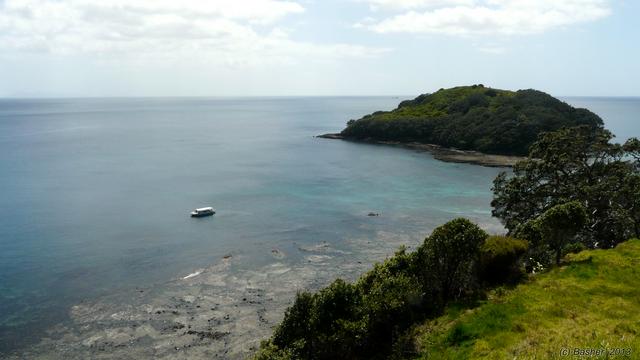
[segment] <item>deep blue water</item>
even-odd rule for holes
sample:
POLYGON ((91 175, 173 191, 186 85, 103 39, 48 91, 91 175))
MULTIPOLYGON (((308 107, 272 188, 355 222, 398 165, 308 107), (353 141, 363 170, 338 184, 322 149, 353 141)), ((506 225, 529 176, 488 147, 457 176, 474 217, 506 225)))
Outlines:
POLYGON ((609 97, 569 97, 561 99, 575 107, 587 108, 602 117, 605 123, 605 127, 613 132, 616 137, 614 142, 623 142, 630 137, 640 137, 640 97, 619 97, 615 98, 609 97))
MULTIPOLYGON (((357 98, 285 98, 203 99, 197 98, 21 100, 0 100, 0 340, 0 352, 37 339, 42 330, 65 318, 70 304, 129 288, 163 282, 216 261, 226 254, 242 254, 248 268, 268 261, 269 249, 323 241, 334 243, 376 230, 413 232, 425 235, 434 227, 456 216, 468 216, 491 230, 500 228, 490 214, 491 182, 500 169, 436 161, 428 154, 397 148, 318 139, 312 136, 341 129, 347 120, 381 109, 391 109, 402 99, 391 97, 357 98), (194 207, 215 206, 219 212, 214 218, 192 219, 187 215, 194 207), (384 215, 374 225, 362 227, 370 210, 384 215)), ((566 98, 572 104, 587 107, 600 114, 620 139, 640 135, 638 99, 566 98)))

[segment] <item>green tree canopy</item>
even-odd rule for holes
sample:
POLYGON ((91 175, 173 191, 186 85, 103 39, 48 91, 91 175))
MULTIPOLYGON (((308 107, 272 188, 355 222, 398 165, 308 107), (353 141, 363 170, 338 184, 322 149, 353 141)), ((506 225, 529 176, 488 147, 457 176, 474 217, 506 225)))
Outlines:
MULTIPOLYGON (((516 164, 511 175, 503 172, 494 181, 493 215, 501 219, 509 231, 513 232, 520 226, 538 217, 554 206, 576 200, 585 207, 587 212, 587 221, 579 235, 586 246, 608 248, 631 237, 640 236, 640 174, 637 155, 639 147, 637 139, 631 139, 623 145, 610 143, 613 137, 611 133, 602 129, 595 131, 588 127, 580 126, 543 134, 532 146, 528 158, 516 164)), ((539 240, 526 238, 534 245, 539 240)))
POLYGON ((539 230, 543 240, 555 253, 556 266, 560 264, 562 251, 566 245, 570 243, 578 232, 585 226, 587 219, 587 215, 584 206, 577 201, 572 201, 564 204, 557 205, 544 212, 539 218, 535 219, 535 225, 539 230))
POLYGON ((420 268, 425 287, 431 301, 438 305, 443 305, 447 300, 458 299, 475 291, 478 284, 478 263, 481 246, 489 235, 475 224, 464 218, 458 218, 436 228, 417 251, 417 263, 420 268))
POLYGON ((495 154, 526 155, 530 146, 541 132, 553 131, 565 127, 585 125, 593 129, 602 128, 603 122, 597 115, 585 109, 577 109, 545 93, 534 90, 511 91, 487 88, 482 85, 473 85, 440 90, 434 93, 421 95, 414 99, 401 102, 397 108, 391 111, 379 111, 348 122, 341 135, 348 139, 367 139, 406 142, 419 142, 495 154))

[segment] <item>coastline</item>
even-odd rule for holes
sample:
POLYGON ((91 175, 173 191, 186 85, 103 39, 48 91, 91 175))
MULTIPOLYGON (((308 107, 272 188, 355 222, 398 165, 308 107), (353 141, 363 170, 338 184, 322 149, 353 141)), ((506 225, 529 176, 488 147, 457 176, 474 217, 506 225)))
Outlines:
POLYGON ((464 163, 478 165, 488 167, 513 167, 517 161, 524 160, 524 157, 518 156, 500 155, 488 154, 476 151, 462 150, 452 148, 448 148, 433 144, 428 144, 415 142, 383 141, 370 139, 360 140, 348 139, 337 133, 329 133, 316 136, 318 138, 340 140, 355 142, 361 142, 371 144, 386 145, 397 146, 415 150, 430 152, 435 159, 446 162, 459 163, 464 163))
POLYGON ((421 237, 416 235, 380 233, 373 238, 366 237, 349 239, 337 246, 326 242, 297 245, 297 249, 289 253, 275 248, 264 256, 273 258, 266 265, 253 269, 247 267, 242 255, 227 255, 206 268, 194 269, 167 282, 125 290, 97 299, 78 303, 69 310, 70 322, 52 327, 40 342, 15 352, 0 355, 4 359, 95 359, 99 358, 156 359, 207 359, 218 358, 234 360, 247 359, 258 349, 261 341, 270 337, 275 326, 279 324, 298 291, 316 291, 328 285, 337 277, 353 282, 375 263, 383 260, 401 246, 413 247, 419 245, 421 237), (304 261, 295 261, 299 255, 304 261))
MULTIPOLYGON (((323 242, 297 243, 293 249, 284 250, 274 247, 263 256, 270 261, 256 268, 247 267, 246 259, 241 253, 224 255, 205 268, 191 269, 165 282, 123 290, 95 299, 79 302, 69 309, 70 321, 53 326, 37 344, 6 354, 0 354, 0 358, 11 360, 32 359, 183 359, 205 360, 214 358, 233 360, 249 359, 259 347, 262 340, 268 339, 299 291, 316 291, 328 285, 338 277, 348 281, 355 281, 376 263, 383 261, 403 245, 412 250, 423 241, 422 232, 397 232, 378 231, 372 236, 358 236, 334 243, 323 242)), ((501 227, 496 223, 484 221, 481 226, 488 231, 501 227)), ((362 213, 364 224, 378 220, 362 213)))

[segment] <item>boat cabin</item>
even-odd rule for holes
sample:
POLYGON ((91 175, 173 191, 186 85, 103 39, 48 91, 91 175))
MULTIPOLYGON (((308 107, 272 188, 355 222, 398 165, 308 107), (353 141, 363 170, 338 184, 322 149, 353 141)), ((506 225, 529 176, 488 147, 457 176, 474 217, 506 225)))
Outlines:
POLYGON ((202 208, 198 208, 191 212, 191 217, 201 217, 210 216, 215 214, 215 210, 211 207, 204 207, 202 208))

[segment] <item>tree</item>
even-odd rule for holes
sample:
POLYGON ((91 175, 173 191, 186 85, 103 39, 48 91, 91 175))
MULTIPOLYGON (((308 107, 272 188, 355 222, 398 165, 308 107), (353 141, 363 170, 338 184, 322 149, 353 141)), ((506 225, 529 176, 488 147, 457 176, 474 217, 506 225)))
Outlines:
POLYGON ((535 220, 535 225, 540 231, 543 240, 555 253, 556 266, 560 264, 563 249, 574 239, 576 234, 584 227, 587 221, 587 215, 584 206, 575 200, 567 203, 555 206, 548 210, 535 220))
POLYGON ((515 164, 511 177, 503 172, 494 181, 493 215, 500 219, 512 235, 517 227, 538 217, 554 206, 576 200, 585 206, 588 216, 587 225, 579 235, 586 246, 607 248, 634 236, 640 236, 640 204, 638 198, 640 183, 639 159, 634 157, 640 147, 637 139, 632 139, 623 145, 609 143, 613 136, 609 131, 585 126, 580 126, 543 134, 531 147, 528 158, 515 164))
POLYGON ((489 235, 475 224, 464 218, 457 218, 435 229, 432 233, 417 250, 417 265, 419 266, 425 288, 425 292, 436 307, 441 306, 451 300, 456 300, 477 290, 479 286, 478 273, 478 263, 480 247, 489 235))
MULTIPOLYGON (((308 292, 301 292, 296 295, 296 299, 291 307, 287 309, 283 320, 280 325, 276 328, 272 339, 272 343, 275 347, 283 349, 292 344, 297 342, 303 348, 308 347, 311 342, 311 338, 312 332, 310 320, 314 307, 314 295, 308 292)), ((304 353, 308 353, 307 349, 304 353)), ((305 351, 301 349, 298 351, 305 351)))
POLYGON ((261 355, 264 359, 269 359, 268 355, 276 359, 282 355, 274 349, 284 349, 296 359, 334 359, 340 356, 348 358, 358 358, 356 355, 362 352, 360 341, 364 338, 366 327, 361 318, 360 311, 362 296, 356 287, 338 278, 327 287, 322 289, 316 293, 303 292, 298 294, 293 304, 286 312, 283 320, 275 330, 270 343, 263 346, 265 352, 261 355))

